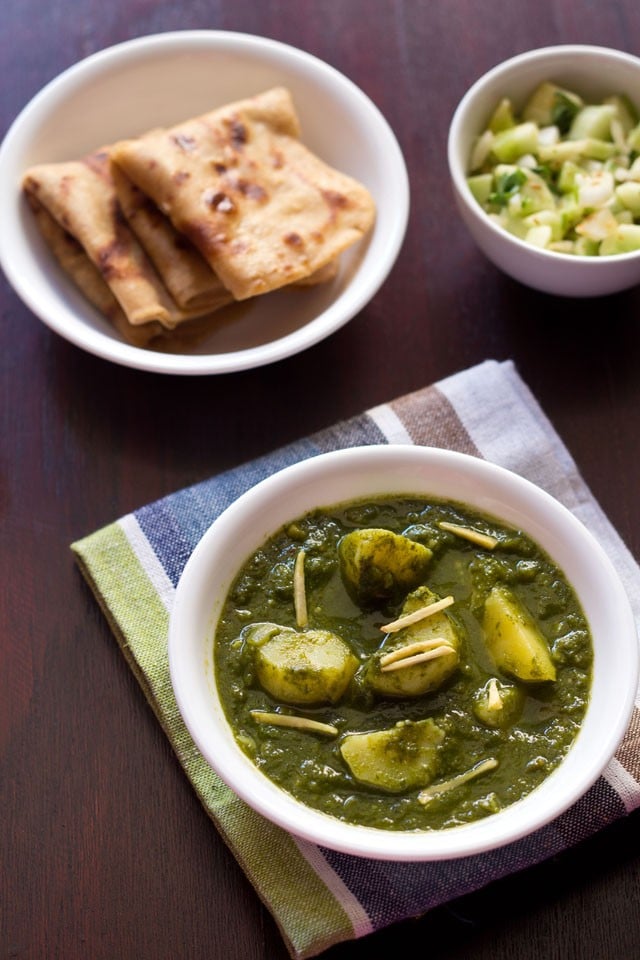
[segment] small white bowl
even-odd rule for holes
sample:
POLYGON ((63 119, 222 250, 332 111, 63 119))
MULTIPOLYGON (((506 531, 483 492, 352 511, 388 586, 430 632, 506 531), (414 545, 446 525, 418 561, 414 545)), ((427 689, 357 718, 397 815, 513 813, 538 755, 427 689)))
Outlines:
POLYGON ((337 850, 364 857, 402 861, 446 859, 479 853, 513 841, 546 824, 579 799, 598 777, 616 749, 628 725, 637 686, 638 646, 634 620, 626 594, 607 556, 585 527, 561 504, 533 484, 504 469, 469 455, 417 446, 393 445, 363 447, 320 455, 277 472, 240 497, 213 523, 193 552, 179 582, 170 619, 169 662, 175 697, 186 725, 206 761, 237 794, 260 813, 294 835, 337 850), (240 749, 226 719, 216 691, 213 662, 213 635, 227 592, 244 562, 273 532, 314 508, 372 496, 406 493, 459 501, 527 532, 556 561, 574 587, 591 628, 594 646, 594 671, 591 697, 581 729, 562 763, 530 795, 486 819, 440 831, 400 832, 347 824, 303 805, 266 778, 240 749))
POLYGON ((409 209, 408 177, 400 147, 384 116, 362 90, 337 70, 306 52, 273 40, 241 33, 187 30, 134 39, 89 56, 49 83, 20 113, 0 146, 0 207, 4 213, 0 242, 0 262, 10 283, 29 308, 52 329, 76 345, 96 355, 129 367, 174 374, 217 374, 261 366, 302 351, 330 335, 356 315, 376 293, 392 268, 404 239, 409 209), (300 118, 304 143, 328 163, 361 181, 371 192, 377 206, 377 219, 371 234, 344 254, 336 280, 306 290, 282 291, 247 303, 188 354, 165 354, 124 344, 107 322, 87 304, 55 264, 35 227, 20 190, 22 175, 31 164, 76 159, 102 145, 160 126, 169 125, 278 85, 290 88, 300 118))
POLYGON ((476 242, 490 260, 507 274, 528 286, 552 294, 575 297, 588 297, 615 293, 640 283, 640 251, 604 257, 583 257, 536 248, 504 230, 488 217, 470 191, 467 181, 469 159, 474 141, 485 128, 490 116, 501 98, 509 97, 518 111, 538 84, 546 80, 554 81, 595 102, 612 93, 626 93, 638 103, 640 87, 640 59, 626 53, 597 46, 559 45, 528 51, 499 64, 477 80, 463 97, 453 115, 448 138, 448 162, 456 202, 463 219, 476 242))

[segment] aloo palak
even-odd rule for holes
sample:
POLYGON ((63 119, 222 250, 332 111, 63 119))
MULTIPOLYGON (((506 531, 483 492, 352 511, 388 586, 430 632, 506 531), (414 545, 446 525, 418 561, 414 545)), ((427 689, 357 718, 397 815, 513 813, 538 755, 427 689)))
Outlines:
POLYGON ((491 815, 532 791, 557 766, 576 736, 588 703, 592 664, 592 645, 588 625, 570 583, 548 556, 526 534, 454 502, 427 502, 413 498, 384 498, 313 511, 282 529, 247 561, 228 595, 214 640, 216 677, 223 706, 241 748, 266 775, 305 804, 345 821, 394 830, 442 829, 491 815))

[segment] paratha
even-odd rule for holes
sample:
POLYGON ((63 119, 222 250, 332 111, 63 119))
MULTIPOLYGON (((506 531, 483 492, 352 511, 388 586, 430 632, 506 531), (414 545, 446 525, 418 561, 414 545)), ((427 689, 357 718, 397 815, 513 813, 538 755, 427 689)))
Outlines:
POLYGON ((139 190, 117 165, 111 164, 111 173, 120 207, 129 225, 152 262, 167 289, 179 307, 188 311, 204 309, 213 311, 231 302, 233 298, 200 253, 184 235, 177 232, 170 221, 146 195, 139 190))
POLYGON ((152 322, 136 325, 130 324, 118 302, 100 272, 88 257, 80 243, 53 218, 46 208, 42 206, 34 196, 29 194, 28 201, 40 230, 49 248, 60 265, 87 299, 100 313, 107 318, 126 340, 134 346, 146 347, 166 330, 159 322, 152 322))
POLYGON ((111 150, 112 161, 167 216, 176 230, 188 237, 236 300, 243 300, 310 277, 331 262, 370 229, 375 217, 375 203, 365 186, 325 163, 299 140, 300 126, 289 91, 279 86, 257 96, 233 103, 165 130, 154 130, 140 137, 115 144, 111 150))
POLYGON ((98 272, 122 309, 129 324, 135 326, 156 323, 167 329, 174 329, 178 324, 208 311, 189 311, 180 309, 170 295, 123 216, 119 206, 109 168, 108 151, 101 150, 81 160, 34 166, 26 172, 23 182, 24 190, 38 206, 44 207, 62 229, 76 240, 98 272))

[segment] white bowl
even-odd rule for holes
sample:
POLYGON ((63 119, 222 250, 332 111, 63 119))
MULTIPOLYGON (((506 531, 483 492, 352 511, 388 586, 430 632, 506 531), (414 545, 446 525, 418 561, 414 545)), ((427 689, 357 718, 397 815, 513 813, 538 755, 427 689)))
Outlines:
POLYGON ((640 283, 640 251, 604 257, 583 257, 536 248, 507 232, 489 218, 472 194, 466 180, 470 155, 475 139, 485 128, 491 114, 502 97, 510 97, 517 111, 541 81, 552 80, 595 102, 611 93, 626 93, 640 105, 640 59, 629 54, 597 46, 559 45, 528 51, 499 64, 477 80, 460 101, 451 122, 448 140, 448 162, 457 206, 471 234, 487 257, 508 275, 533 288, 553 294, 575 297, 595 296, 615 293, 640 283))
POLYGON ((258 812, 293 834, 327 847, 365 857, 403 861, 453 858, 486 851, 522 837, 561 814, 593 784, 613 754, 628 725, 637 684, 638 646, 633 616, 624 589, 603 550, 573 514, 539 488, 507 470, 468 455, 424 447, 393 445, 363 447, 320 455, 277 472, 240 497, 211 526, 193 552, 180 579, 170 619, 169 662, 175 697, 187 727, 207 762, 234 791, 258 812), (348 824, 311 809, 289 796, 258 770, 237 745, 217 695, 212 661, 213 635, 228 590, 243 563, 274 532, 311 509, 360 498, 407 493, 460 501, 526 531, 559 565, 573 585, 591 628, 594 646, 594 675, 591 697, 579 735, 556 770, 528 796, 500 812, 479 821, 441 831, 399 832, 348 824))
POLYGON ((375 105, 352 81, 314 56, 279 42, 247 34, 209 31, 165 33, 132 40, 97 53, 69 68, 37 94, 13 123, 0 149, 0 205, 4 218, 0 235, 0 262, 10 283, 29 308, 54 331, 86 351, 127 366, 166 373, 205 374, 229 372, 268 364, 312 346, 352 319, 376 293, 394 264, 405 235, 409 202, 408 178, 401 150, 389 125, 375 105), (169 125, 280 84, 290 88, 301 120, 303 142, 331 165, 358 179, 370 190, 377 205, 377 219, 370 236, 343 255, 339 276, 332 282, 300 291, 280 291, 245 305, 189 355, 164 354, 127 345, 85 301, 61 273, 39 236, 20 191, 21 176, 31 164, 76 159, 101 145, 138 134, 156 126, 169 125))

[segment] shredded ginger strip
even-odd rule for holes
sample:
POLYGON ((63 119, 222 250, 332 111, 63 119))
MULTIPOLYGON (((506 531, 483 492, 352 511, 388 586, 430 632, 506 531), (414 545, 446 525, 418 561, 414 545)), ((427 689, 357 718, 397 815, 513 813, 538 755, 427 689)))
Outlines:
POLYGON ((256 710, 250 711, 252 718, 260 723, 271 724, 277 726, 287 727, 321 733, 331 736, 337 735, 338 729, 333 725, 303 717, 272 712, 256 710))
POLYGON ((401 658, 381 666, 381 672, 389 672, 409 667, 420 663, 438 658, 455 652, 455 648, 450 644, 440 640, 440 645, 436 647, 414 655, 401 658))
POLYGON ((494 758, 487 758, 463 773, 450 779, 433 785, 422 790, 418 796, 419 803, 426 804, 431 800, 497 767, 499 762, 494 758))
POLYGON ((438 525, 441 529, 455 534, 462 538, 488 549, 493 549, 497 546, 499 541, 494 537, 488 534, 483 533, 473 528, 451 523, 446 521, 442 521, 438 525))
POLYGON ((411 625, 440 611, 451 605, 454 601, 454 596, 448 596, 418 609, 392 622, 380 627, 380 631, 389 633, 396 632, 405 627, 411 625))
POLYGON ((296 620, 298 627, 305 627, 308 623, 308 617, 306 597, 304 565, 305 559, 305 551, 301 550, 297 553, 294 569, 294 604, 296 620))

